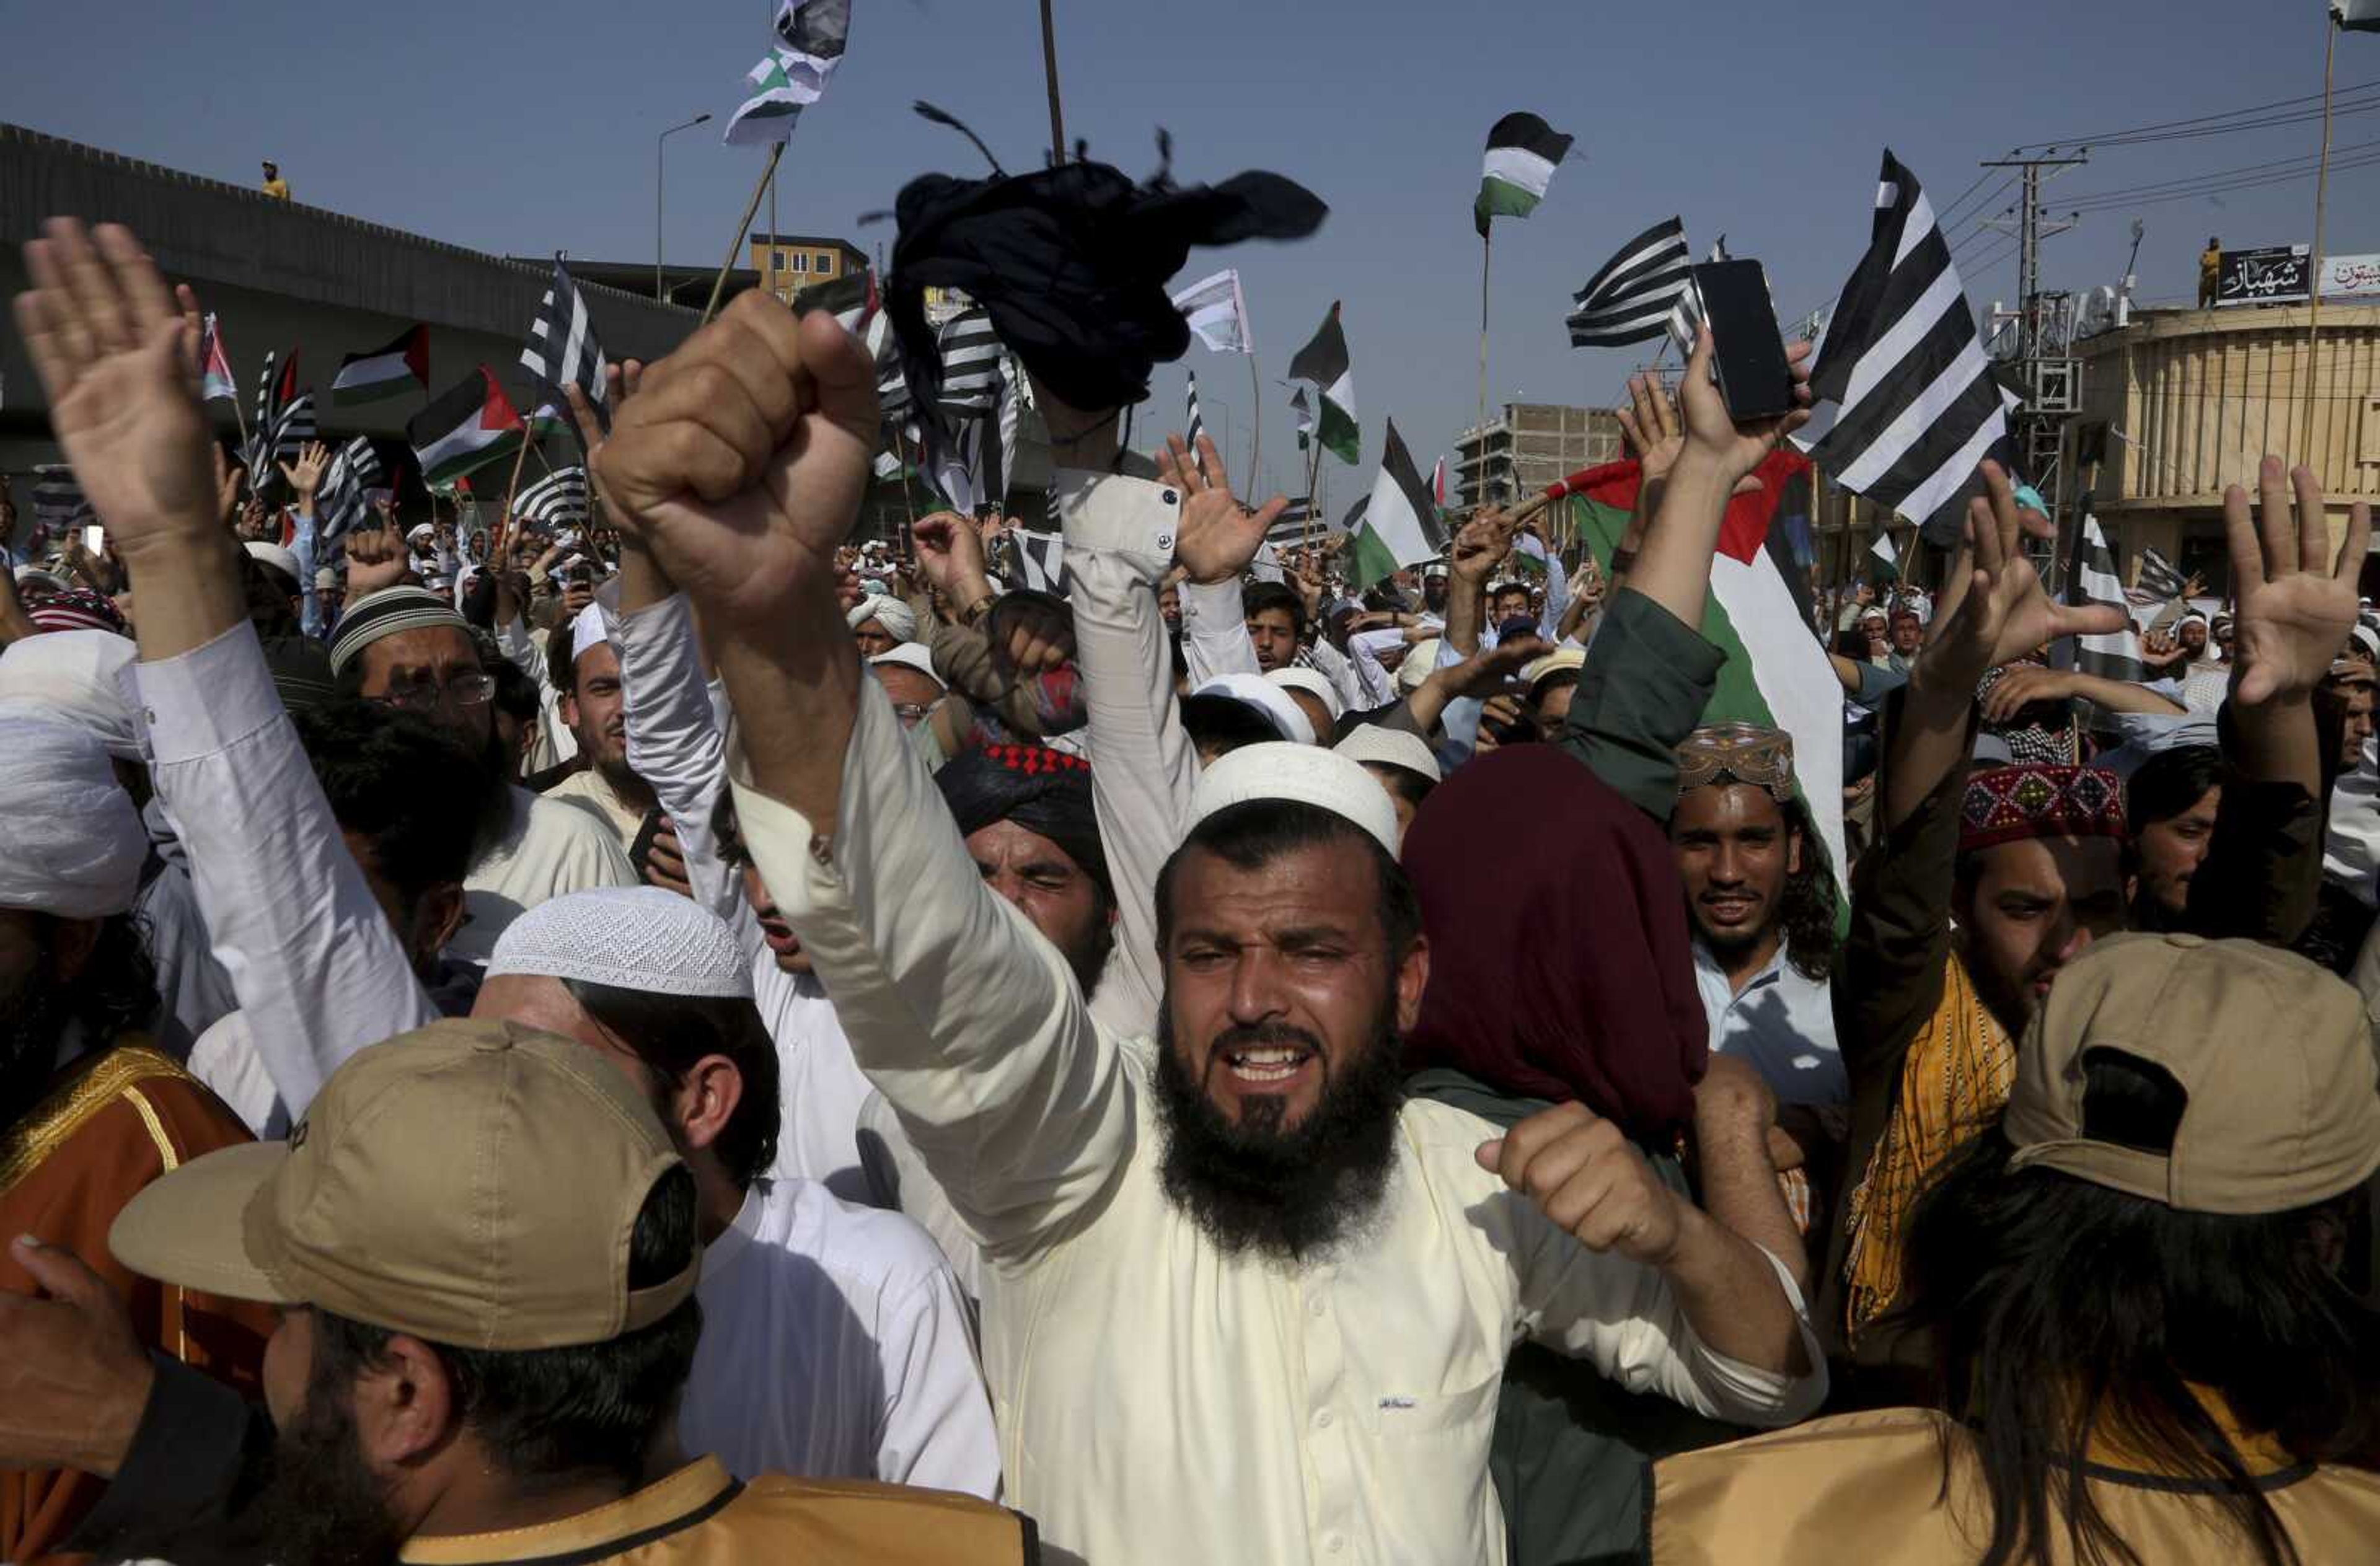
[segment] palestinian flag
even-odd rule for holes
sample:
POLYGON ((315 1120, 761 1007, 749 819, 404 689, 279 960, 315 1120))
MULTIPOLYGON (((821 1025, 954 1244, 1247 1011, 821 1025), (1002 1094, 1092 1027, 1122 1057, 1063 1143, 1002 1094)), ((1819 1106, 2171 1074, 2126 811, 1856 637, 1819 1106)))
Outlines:
POLYGON ((1360 456, 1360 429, 1354 405, 1349 355, 1341 319, 1341 304, 1335 300, 1322 327, 1291 361, 1290 378, 1311 382, 1320 392, 1318 433, 1323 446, 1341 460, 1353 466, 1360 456))
POLYGON ((223 344, 217 318, 212 311, 204 317, 200 358, 202 366, 201 401, 225 400, 237 402, 237 387, 223 344))
POLYGON ((1484 241, 1488 236, 1491 218, 1498 216, 1526 218, 1543 200, 1554 170, 1572 146, 1573 138, 1552 130, 1541 117, 1530 113, 1511 113, 1500 118, 1491 129, 1486 150, 1482 184, 1475 203, 1475 227, 1484 241))
POLYGON ((1524 532, 1515 538, 1512 565, 1524 574, 1541 578, 1548 575, 1549 564, 1546 544, 1533 534, 1524 532))
POLYGON ((426 325, 415 324, 388 345, 375 350, 344 357, 332 386, 334 405, 346 405, 381 400, 408 393, 417 384, 425 394, 429 388, 429 349, 426 325))
MULTIPOLYGON (((1808 458, 1789 449, 1770 454, 1756 471, 1764 488, 1729 502, 1699 633, 1728 655, 1702 722, 1744 722, 1784 729, 1793 739, 1797 784, 1841 883, 1845 867, 1841 807, 1842 689, 1814 632, 1804 575, 1795 565, 1787 495, 1807 484, 1808 458)), ((1571 486, 1571 513, 1580 537, 1609 576, 1613 549, 1625 528, 1639 486, 1637 464, 1624 460, 1594 468, 1571 486)))
POLYGON ((1871 569, 1878 581, 1891 581, 1899 579, 1900 572, 1897 552, 1888 530, 1878 528, 1869 552, 1876 564, 1871 569))
POLYGON ((755 91, 731 118, 724 139, 729 145, 758 145, 789 140, 803 108, 819 100, 845 52, 850 23, 850 0, 784 0, 775 22, 776 41, 770 56, 753 68, 747 78, 755 91))
POLYGON ((1360 523, 1354 528, 1350 547, 1349 580, 1359 591, 1392 576, 1399 570, 1437 558, 1446 548, 1447 535, 1432 499, 1390 419, 1389 423, 1381 467, 1360 523))
POLYGON ((455 480, 498 459, 513 455, 523 437, 524 422, 485 364, 479 366, 458 384, 434 399, 408 422, 407 433, 427 484, 434 488, 450 486, 455 480))

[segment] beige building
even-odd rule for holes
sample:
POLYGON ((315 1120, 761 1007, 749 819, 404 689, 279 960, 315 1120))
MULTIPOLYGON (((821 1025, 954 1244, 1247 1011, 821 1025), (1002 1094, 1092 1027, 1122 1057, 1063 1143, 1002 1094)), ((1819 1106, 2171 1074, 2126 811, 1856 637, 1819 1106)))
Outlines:
MULTIPOLYGON (((2380 306, 2328 303, 2320 310, 2320 357, 2309 377, 2309 310, 2305 306, 2143 311, 2122 329, 2079 341, 2074 349, 2083 365, 2082 411, 2074 427, 2075 469, 2130 584, 2143 549, 2153 545, 2184 571, 2203 575, 2212 594, 2228 592, 2229 573, 2222 524, 2222 492, 2235 482, 2254 490, 2261 455, 2269 452, 2311 467, 2325 486, 2334 541, 2343 536, 2348 504, 2380 496, 2380 306)), ((2378 574, 2366 563, 2365 592, 2378 574)))
POLYGON ((759 285, 788 304, 802 289, 867 269, 867 257, 855 246, 840 238, 754 232, 748 237, 748 263, 759 278, 759 285))
POLYGON ((1574 472, 1623 455, 1619 420, 1610 409, 1512 402, 1497 408, 1487 425, 1465 431, 1457 441, 1456 481, 1462 508, 1471 509, 1485 502, 1509 503, 1536 493, 1574 472))

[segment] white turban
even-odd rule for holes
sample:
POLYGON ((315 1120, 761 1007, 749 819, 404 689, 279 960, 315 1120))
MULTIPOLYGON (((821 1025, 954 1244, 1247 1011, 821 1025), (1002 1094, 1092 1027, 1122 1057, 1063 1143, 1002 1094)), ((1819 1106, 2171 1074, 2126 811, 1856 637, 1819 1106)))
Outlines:
POLYGON ((127 674, 138 657, 134 643, 110 631, 67 630, 20 638, 0 652, 0 710, 23 713, 73 725, 97 739, 110 757, 139 761, 144 755, 140 721, 124 687, 127 674))
POLYGON ((908 605, 897 599, 882 595, 871 595, 865 598, 846 613, 847 625, 855 631, 870 620, 878 622, 886 632, 903 643, 915 640, 917 618, 908 605))
POLYGON ((593 647, 605 644, 609 639, 601 605, 590 602, 573 621, 571 637, 573 664, 593 647))
POLYGON ((6 851, 0 851, 0 908, 30 910, 72 919, 100 919, 129 910, 136 901, 150 841, 129 795, 120 784, 99 741, 79 728, 28 711, 0 711, 0 821, 6 821, 6 851))
POLYGON ((486 972, 490 978, 506 975, 541 976, 667 995, 689 997, 749 997, 753 993, 750 965, 733 929, 720 917, 686 898, 651 887, 614 887, 584 891, 549 899, 515 919, 498 939, 486 972))

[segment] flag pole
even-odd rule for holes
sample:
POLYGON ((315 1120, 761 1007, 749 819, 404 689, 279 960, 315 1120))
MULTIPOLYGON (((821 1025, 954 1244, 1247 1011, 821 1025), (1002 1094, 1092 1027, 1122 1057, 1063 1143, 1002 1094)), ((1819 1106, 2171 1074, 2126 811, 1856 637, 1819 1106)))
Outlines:
POLYGON ((2318 332, 2324 256, 2327 171, 2332 144, 2332 91, 2336 40, 2339 30, 2336 13, 2326 13, 2323 128, 2321 156, 2318 170, 2313 240, 2309 291, 2306 461, 2310 466, 2317 461, 2314 427, 2321 397, 2318 386, 2320 355, 2318 332))
POLYGON ((1040 17, 1051 136, 1051 164, 1062 164, 1066 159, 1066 145, 1063 129, 1051 0, 1040 0, 1040 17))
POLYGON ((1492 225, 1483 233, 1478 410, 1477 421, 1484 480, 1486 462, 1485 431, 1487 424, 1489 303, 1489 273, 1492 242, 1492 225))
POLYGON ((490 552, 492 558, 501 559, 511 529, 513 508, 518 489, 520 477, 529 449, 535 443, 533 423, 525 419, 522 435, 522 445, 517 451, 495 536, 492 541, 490 552))
POLYGON ((759 178, 745 209, 722 264, 716 277, 700 322, 706 325, 716 314, 728 273, 733 268, 737 249, 743 245, 763 194, 769 188, 783 152, 786 143, 779 141, 772 144, 759 178))
POLYGON ((1260 385, 1255 356, 1251 347, 1247 355, 1251 372, 1252 431, 1251 461, 1245 480, 1245 492, 1253 495, 1260 491, 1261 414, 1260 409, 1260 385))

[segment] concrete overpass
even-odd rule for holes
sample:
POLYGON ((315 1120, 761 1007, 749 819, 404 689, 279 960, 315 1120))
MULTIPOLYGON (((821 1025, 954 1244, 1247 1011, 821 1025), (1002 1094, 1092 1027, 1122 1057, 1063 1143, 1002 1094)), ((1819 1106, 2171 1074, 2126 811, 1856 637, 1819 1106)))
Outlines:
MULTIPOLYGON (((386 469, 406 474, 399 504, 418 510, 424 503, 403 431, 426 397, 412 395, 353 407, 332 407, 329 385, 342 356, 381 346, 416 322, 429 326, 431 394, 443 392, 481 362, 491 366, 525 413, 532 404, 518 356, 550 275, 550 264, 501 258, 0 123, 0 301, 27 286, 20 245, 52 214, 125 223, 138 235, 172 281, 190 283, 206 309, 217 313, 248 417, 266 351, 300 352, 300 384, 315 388, 324 438, 371 435, 386 469)), ((0 327, 0 471, 20 475, 34 463, 58 460, 42 388, 12 322, 0 327)), ((674 348, 697 325, 698 310, 581 281, 603 347, 613 358, 655 358, 674 348)), ((208 409, 226 438, 235 431, 231 407, 215 402, 208 409)), ((558 464, 573 458, 575 441, 555 440, 543 455, 558 464)))

